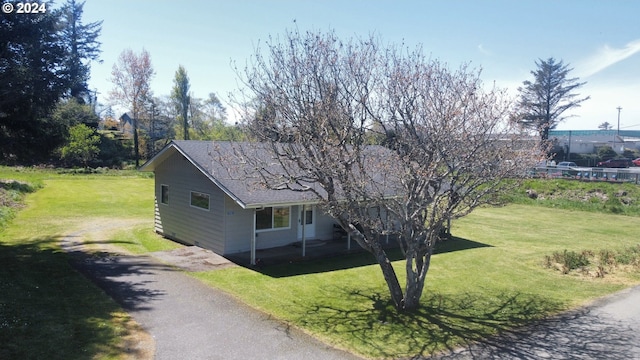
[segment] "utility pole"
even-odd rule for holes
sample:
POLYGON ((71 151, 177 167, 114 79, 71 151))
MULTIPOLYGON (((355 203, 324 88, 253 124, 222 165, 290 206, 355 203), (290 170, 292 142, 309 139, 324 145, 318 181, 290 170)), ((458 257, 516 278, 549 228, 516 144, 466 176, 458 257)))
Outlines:
POLYGON ((622 109, 622 107, 618 106, 616 109, 618 110, 617 127, 617 134, 619 137, 620 125, 620 113, 622 109))
MULTIPOLYGON (((620 113, 622 109, 619 105, 616 109, 618 110, 617 127, 616 138, 619 138, 620 124, 620 113)), ((615 149, 615 139, 614 141, 614 151, 615 149)))

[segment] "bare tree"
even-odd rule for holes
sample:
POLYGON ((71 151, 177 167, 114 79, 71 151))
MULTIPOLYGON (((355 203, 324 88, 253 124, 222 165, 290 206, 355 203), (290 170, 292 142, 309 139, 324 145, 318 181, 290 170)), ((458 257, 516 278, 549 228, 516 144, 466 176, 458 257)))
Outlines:
POLYGON ((478 74, 463 67, 454 72, 438 62, 426 59, 419 49, 411 52, 404 48, 382 48, 374 38, 343 43, 334 34, 289 32, 283 42, 271 39, 267 43, 267 55, 263 56, 259 48, 242 75, 254 101, 247 102, 245 124, 257 140, 265 142, 270 154, 268 161, 260 163, 264 156, 246 156, 244 161, 254 161, 264 187, 312 193, 324 209, 365 249, 373 254, 381 269, 395 307, 403 312, 418 308, 435 245, 440 240, 447 221, 467 215, 479 205, 499 202, 498 195, 516 183, 505 178, 516 179, 524 176, 525 170, 539 159, 538 142, 519 133, 517 124, 509 120, 513 110, 512 103, 501 90, 484 90, 478 74), (402 288, 385 248, 386 238, 396 239, 405 257, 406 284, 402 288), (373 132, 377 132, 384 146, 366 145, 373 132))
POLYGON ((520 105, 523 109, 520 122, 525 126, 539 132, 542 140, 547 141, 549 134, 549 130, 553 129, 561 122, 568 117, 562 115, 571 108, 579 107, 581 103, 589 99, 591 97, 578 98, 579 94, 573 93, 587 82, 578 82, 578 78, 566 78, 572 69, 561 61, 557 62, 553 57, 548 59, 536 61, 537 70, 530 72, 535 77, 533 82, 528 80, 523 82, 523 87, 518 88, 520 95, 520 105))
POLYGON ((120 55, 116 64, 113 64, 111 81, 114 86, 110 93, 111 100, 128 108, 132 111, 133 119, 134 150, 135 154, 136 167, 139 166, 138 125, 138 120, 145 110, 144 108, 148 99, 152 97, 150 86, 151 80, 155 73, 152 66, 149 53, 143 49, 139 55, 135 54, 131 49, 126 49, 120 55))

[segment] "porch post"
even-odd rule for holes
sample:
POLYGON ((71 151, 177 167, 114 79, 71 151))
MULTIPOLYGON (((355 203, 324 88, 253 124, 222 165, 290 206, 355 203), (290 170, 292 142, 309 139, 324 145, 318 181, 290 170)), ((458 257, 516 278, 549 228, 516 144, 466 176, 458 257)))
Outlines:
POLYGON ((300 218, 302 229, 302 257, 306 257, 306 238, 305 231, 306 219, 305 206, 303 203, 302 207, 301 220, 300 218))
POLYGON ((254 207, 253 212, 253 222, 252 229, 251 240, 250 253, 251 251, 250 260, 250 264, 252 265, 256 265, 256 210, 254 207))

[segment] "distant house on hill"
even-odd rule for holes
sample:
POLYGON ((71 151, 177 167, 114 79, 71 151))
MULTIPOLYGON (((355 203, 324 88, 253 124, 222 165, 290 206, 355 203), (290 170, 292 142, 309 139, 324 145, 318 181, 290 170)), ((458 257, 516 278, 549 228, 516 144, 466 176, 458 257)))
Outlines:
MULTIPOLYGON (((172 124, 172 119, 162 116, 150 120, 146 119, 138 121, 138 127, 139 131, 143 131, 145 133, 152 139, 156 140, 166 138, 170 131, 172 124)), ((133 119, 125 112, 119 119, 118 130, 128 137, 133 137, 134 123, 133 119)))
POLYGON ((119 119, 118 130, 122 132, 124 134, 128 136, 133 136, 133 131, 134 127, 133 120, 127 113, 124 113, 119 119))

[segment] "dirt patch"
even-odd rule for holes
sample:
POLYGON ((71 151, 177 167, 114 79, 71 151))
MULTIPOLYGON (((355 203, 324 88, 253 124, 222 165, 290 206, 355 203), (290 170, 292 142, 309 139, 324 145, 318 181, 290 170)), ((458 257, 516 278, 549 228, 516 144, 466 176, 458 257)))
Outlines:
POLYGON ((605 203, 610 197, 604 192, 600 190, 591 190, 587 191, 581 190, 559 190, 552 193, 542 193, 540 194, 530 189, 526 191, 530 198, 536 198, 540 200, 554 200, 563 199, 572 201, 591 202, 594 198, 605 203), (532 196, 532 193, 535 193, 535 196, 532 196))
POLYGON ((235 266, 235 264, 223 257, 211 251, 195 246, 185 246, 185 247, 168 251, 155 252, 150 254, 153 257, 170 265, 175 266, 183 270, 192 272, 205 271, 224 268, 235 266))

